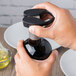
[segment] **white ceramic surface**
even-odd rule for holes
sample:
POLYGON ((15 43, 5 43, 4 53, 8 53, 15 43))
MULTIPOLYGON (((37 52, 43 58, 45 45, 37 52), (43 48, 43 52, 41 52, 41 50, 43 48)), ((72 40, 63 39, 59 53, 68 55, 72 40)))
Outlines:
MULTIPOLYGON (((29 34, 28 29, 24 27, 22 22, 20 22, 15 24, 14 24, 7 28, 4 34, 4 38, 5 40, 11 47, 16 48, 17 44, 18 41, 21 40, 26 40, 29 36, 29 34)), ((53 49, 57 48, 61 45, 59 45, 52 40, 46 38, 51 44, 53 49)))
POLYGON ((71 50, 66 51, 62 56, 60 60, 60 66, 63 72, 66 76, 76 76, 76 51, 74 51, 70 49, 71 50))

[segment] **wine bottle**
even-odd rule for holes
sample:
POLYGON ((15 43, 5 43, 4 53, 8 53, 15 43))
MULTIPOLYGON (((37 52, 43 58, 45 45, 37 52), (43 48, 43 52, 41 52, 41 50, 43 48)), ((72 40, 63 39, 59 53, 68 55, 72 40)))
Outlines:
MULTIPOLYGON (((27 52, 30 57, 37 60, 43 60, 48 58, 52 51, 52 48, 50 44, 46 39, 42 38, 39 37, 29 32, 29 38, 23 42, 23 45, 27 52)), ((33 26, 34 24, 34 26, 41 25, 41 26, 45 25, 49 23, 52 23, 54 19, 54 16, 51 20, 50 18, 50 21, 45 20, 47 21, 45 22, 40 19, 41 13, 42 15, 49 12, 45 11, 47 10, 41 9, 32 9, 24 11, 24 14, 23 23, 25 27, 29 28, 29 26, 33 26)))

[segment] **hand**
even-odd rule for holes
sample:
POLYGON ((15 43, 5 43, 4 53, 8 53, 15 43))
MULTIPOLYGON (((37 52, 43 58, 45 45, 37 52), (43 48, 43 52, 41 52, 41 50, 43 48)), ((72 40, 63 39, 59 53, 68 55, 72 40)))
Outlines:
POLYGON ((27 53, 25 49, 23 47, 23 41, 22 40, 20 41, 19 42, 17 46, 17 54, 15 56, 15 61, 16 65, 15 66, 16 72, 16 76, 50 76, 50 75, 52 68, 53 65, 55 61, 58 54, 58 52, 56 50, 52 51, 51 55, 48 57, 49 58, 41 61, 38 60, 38 61, 30 58, 27 53))
POLYGON ((39 4, 33 7, 35 8, 33 9, 37 8, 41 9, 45 9, 52 13, 54 15, 55 19, 53 23, 52 24, 51 23, 49 27, 45 28, 44 28, 40 26, 30 26, 29 31, 34 34, 40 37, 46 37, 52 39, 58 43, 59 44, 65 47, 72 48, 70 49, 75 49, 76 51, 76 23, 75 19, 74 19, 69 11, 65 9, 60 8, 50 3, 46 2, 44 3, 39 4))

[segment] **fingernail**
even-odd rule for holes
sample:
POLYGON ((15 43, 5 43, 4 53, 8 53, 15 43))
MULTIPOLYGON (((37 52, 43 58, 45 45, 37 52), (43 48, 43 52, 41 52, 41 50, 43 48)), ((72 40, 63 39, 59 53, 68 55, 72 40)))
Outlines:
POLYGON ((33 33, 34 33, 34 26, 30 26, 29 29, 30 32, 33 33))
POLYGON ((55 53, 57 59, 58 56, 58 51, 56 50, 54 50, 54 55, 55 53))

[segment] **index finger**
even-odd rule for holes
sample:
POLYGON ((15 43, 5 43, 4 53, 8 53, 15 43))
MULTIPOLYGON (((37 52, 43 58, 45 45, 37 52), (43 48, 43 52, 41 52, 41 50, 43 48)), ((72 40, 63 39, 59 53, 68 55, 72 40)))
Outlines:
POLYGON ((33 8, 45 9, 52 13, 55 17, 56 15, 56 13, 60 8, 55 5, 52 4, 48 2, 44 2, 46 3, 41 3, 34 6, 33 8))
POLYGON ((23 46, 23 40, 20 40, 17 45, 17 50, 21 59, 27 61, 32 61, 28 54, 27 53, 24 47, 23 46))

